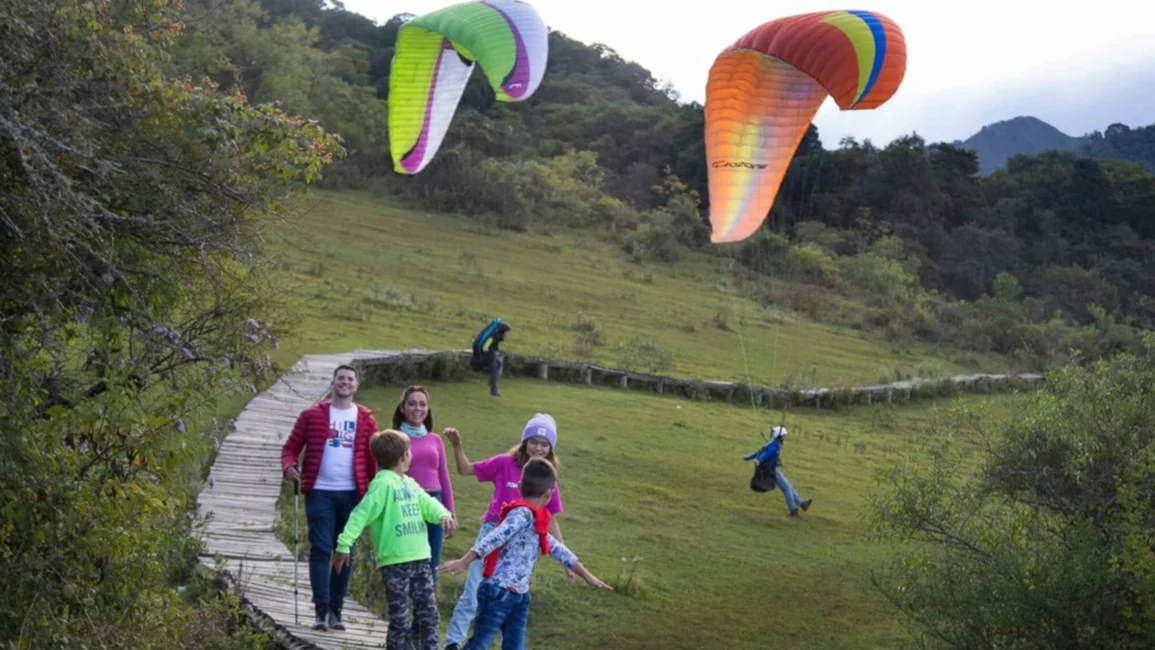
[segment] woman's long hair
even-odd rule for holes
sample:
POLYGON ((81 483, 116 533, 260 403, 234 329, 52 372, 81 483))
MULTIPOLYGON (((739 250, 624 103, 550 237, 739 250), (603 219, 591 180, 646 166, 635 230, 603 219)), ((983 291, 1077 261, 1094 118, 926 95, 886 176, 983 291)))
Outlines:
MULTIPOLYGON (((518 445, 511 448, 508 453, 513 457, 518 467, 522 469, 531 457, 526 449, 528 440, 524 440, 518 445)), ((555 470, 559 467, 559 462, 554 452, 552 444, 550 450, 545 458, 554 466, 555 470)))
POLYGON ((394 411, 392 421, 392 429, 400 430, 401 423, 405 421, 403 410, 404 404, 412 393, 419 392, 425 394, 428 403, 427 413, 423 423, 428 431, 433 431, 433 412, 429 392, 423 387, 419 385, 411 385, 404 390, 400 399, 394 411))

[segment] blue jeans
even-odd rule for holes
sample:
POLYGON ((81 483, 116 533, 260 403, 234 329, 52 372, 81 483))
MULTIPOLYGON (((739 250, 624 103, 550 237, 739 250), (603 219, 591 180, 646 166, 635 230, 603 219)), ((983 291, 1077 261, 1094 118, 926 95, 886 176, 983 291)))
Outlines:
POLYGON ((309 561, 309 577, 315 606, 337 611, 341 611, 351 575, 352 555, 354 549, 350 548, 350 562, 338 573, 332 571, 330 565, 331 556, 335 548, 337 538, 343 530, 352 511, 359 501, 356 490, 342 491, 314 490, 305 496, 305 505, 310 546, 309 561))
POLYGON ((791 483, 785 476, 780 469, 776 468, 775 475, 776 483, 783 493, 788 510, 792 511, 798 508, 803 500, 791 483))
MULTIPOLYGON (((478 588, 481 583, 483 567, 481 560, 475 560, 470 566, 463 592, 456 605, 446 631, 445 645, 456 643, 460 645, 464 643, 469 627, 477 612, 478 602, 478 588)), ((497 526, 495 522, 487 522, 482 524, 476 539, 480 540, 497 526)))
MULTIPOLYGON (((440 563, 444 534, 441 524, 427 523, 428 539, 431 551, 430 565, 433 572, 433 579, 434 589, 436 589, 438 575, 436 568, 440 563)), ((443 504, 442 492, 438 490, 428 490, 428 494, 443 504)))
POLYGON ((487 650, 494 640, 499 629, 502 636, 502 650, 524 650, 528 611, 531 598, 529 593, 519 594, 490 582, 482 582, 477 591, 478 609, 473 634, 462 650, 487 650))

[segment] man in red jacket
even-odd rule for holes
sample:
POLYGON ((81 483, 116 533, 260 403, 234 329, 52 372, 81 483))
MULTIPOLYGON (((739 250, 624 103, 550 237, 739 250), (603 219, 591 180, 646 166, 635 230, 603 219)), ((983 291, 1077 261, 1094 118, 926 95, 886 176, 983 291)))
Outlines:
POLYGON ((358 385, 356 369, 343 364, 335 370, 331 385, 333 397, 330 401, 322 401, 302 411, 282 449, 281 461, 285 479, 298 482, 305 499, 310 548, 309 574, 316 614, 314 630, 345 630, 341 620, 341 611, 351 575, 351 559, 340 572, 331 571, 330 560, 338 536, 344 528, 351 512, 368 490, 368 485, 377 472, 375 460, 369 450, 369 441, 379 428, 371 411, 353 401, 358 385), (296 464, 303 448, 304 454, 299 471, 296 464))

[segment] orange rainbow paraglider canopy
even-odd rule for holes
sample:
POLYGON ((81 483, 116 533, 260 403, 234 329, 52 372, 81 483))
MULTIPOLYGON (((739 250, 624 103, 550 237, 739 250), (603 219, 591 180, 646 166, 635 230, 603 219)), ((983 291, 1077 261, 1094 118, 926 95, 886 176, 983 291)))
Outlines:
POLYGON ((902 32, 892 20, 872 11, 836 11, 810 13, 777 19, 753 29, 719 55, 709 71, 705 106, 705 140, 709 179, 711 238, 714 243, 739 241, 753 234, 766 218, 795 151, 826 96, 832 96, 842 110, 865 110, 879 107, 894 95, 903 80, 906 66, 906 46, 902 32))

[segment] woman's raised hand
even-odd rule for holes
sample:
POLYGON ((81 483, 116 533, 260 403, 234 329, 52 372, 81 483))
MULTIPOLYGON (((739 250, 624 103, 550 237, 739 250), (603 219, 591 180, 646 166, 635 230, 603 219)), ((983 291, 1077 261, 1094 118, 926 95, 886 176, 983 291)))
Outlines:
POLYGON ((461 444, 461 433, 455 428, 447 428, 443 430, 442 435, 449 440, 452 445, 457 446, 461 444))

